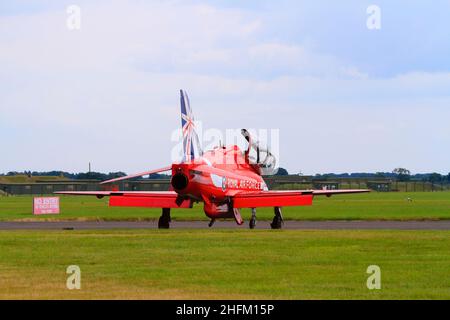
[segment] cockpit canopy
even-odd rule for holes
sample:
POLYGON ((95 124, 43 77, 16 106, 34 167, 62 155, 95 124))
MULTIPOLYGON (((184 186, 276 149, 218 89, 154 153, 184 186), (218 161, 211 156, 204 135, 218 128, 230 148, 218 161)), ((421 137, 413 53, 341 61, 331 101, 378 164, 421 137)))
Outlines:
POLYGON ((270 152, 268 146, 258 141, 256 137, 251 135, 245 128, 240 131, 248 143, 248 147, 245 153, 245 156, 248 161, 260 175, 274 175, 278 170, 276 157, 270 152))

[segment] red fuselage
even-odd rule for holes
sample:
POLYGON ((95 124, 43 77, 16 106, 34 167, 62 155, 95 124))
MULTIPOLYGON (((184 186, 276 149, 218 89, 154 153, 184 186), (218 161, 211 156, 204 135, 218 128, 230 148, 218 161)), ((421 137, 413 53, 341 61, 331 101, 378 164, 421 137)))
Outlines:
POLYGON ((172 165, 172 177, 171 184, 174 190, 182 197, 198 201, 204 202, 204 210, 206 215, 211 218, 227 218, 233 216, 230 200, 235 194, 245 191, 253 192, 257 191, 268 190, 263 178, 258 174, 256 167, 246 161, 244 154, 236 145, 231 147, 219 147, 205 153, 202 157, 189 162, 181 163, 172 165))

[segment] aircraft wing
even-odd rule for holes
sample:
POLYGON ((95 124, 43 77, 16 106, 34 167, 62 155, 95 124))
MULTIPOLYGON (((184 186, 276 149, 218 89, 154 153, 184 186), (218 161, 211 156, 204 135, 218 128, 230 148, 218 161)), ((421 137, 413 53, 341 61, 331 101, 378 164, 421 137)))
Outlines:
POLYGON ((329 197, 333 195, 340 194, 351 194, 362 193, 366 193, 370 192, 370 190, 364 189, 344 189, 342 190, 314 190, 313 193, 315 196, 319 196, 321 195, 329 197))
POLYGON ((121 191, 106 191, 80 192, 70 191, 68 192, 55 192, 55 194, 67 195, 90 196, 97 196, 98 198, 102 198, 106 196, 110 197, 109 202, 109 206, 128 207, 164 208, 192 208, 192 200, 180 198, 176 192, 153 192, 141 191, 137 192, 121 191))
POLYGON ((172 170, 172 167, 170 166, 168 167, 166 167, 159 169, 143 172, 122 177, 117 178, 101 182, 100 184, 104 184, 121 181, 130 179, 144 176, 152 174, 164 172, 172 170))
POLYGON ((314 196, 327 196, 329 197, 335 194, 344 194, 363 193, 370 192, 370 190, 307 190, 303 191, 269 191, 247 192, 238 193, 233 198, 233 208, 246 208, 269 207, 303 206, 313 205, 312 203, 314 196))

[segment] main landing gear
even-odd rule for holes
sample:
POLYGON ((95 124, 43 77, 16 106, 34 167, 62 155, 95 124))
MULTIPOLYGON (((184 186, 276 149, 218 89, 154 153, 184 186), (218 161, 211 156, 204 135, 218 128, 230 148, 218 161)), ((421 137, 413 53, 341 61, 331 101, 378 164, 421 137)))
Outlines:
POLYGON ((169 229, 170 227, 171 218, 170 213, 170 208, 163 208, 161 217, 159 219, 158 224, 158 228, 161 229, 169 229))
POLYGON ((252 216, 250 220, 249 225, 250 229, 254 229, 256 225, 256 208, 252 208, 252 216))
MULTIPOLYGON (((270 225, 272 229, 282 229, 284 223, 282 214, 282 210, 281 207, 274 207, 274 217, 272 222, 270 225)), ((256 225, 256 212, 257 212, 256 208, 252 208, 251 211, 251 217, 249 221, 249 228, 251 229, 255 229, 256 225)), ((243 221, 240 215, 240 210, 235 208, 233 211, 235 218, 236 221, 238 225, 242 225, 243 221)), ((215 218, 212 218, 208 225, 211 228, 214 224, 216 220, 215 218)), ((168 216, 169 222, 170 220, 170 210, 168 209, 169 211, 168 216)), ((164 209, 163 211, 163 215, 160 219, 160 223, 164 216, 164 209)), ((168 229, 168 225, 167 223, 167 227, 168 229)))
MULTIPOLYGON (((271 228, 274 229, 282 229, 283 223, 282 211, 280 207, 275 207, 274 209, 274 213, 275 215, 271 224, 271 228)), ((249 228, 253 230, 256 226, 256 208, 252 208, 252 214, 251 218, 249 222, 249 228)))
POLYGON ((283 224, 283 220, 281 208, 279 207, 275 207, 274 209, 274 213, 275 215, 271 224, 271 228, 274 229, 281 229, 283 224))

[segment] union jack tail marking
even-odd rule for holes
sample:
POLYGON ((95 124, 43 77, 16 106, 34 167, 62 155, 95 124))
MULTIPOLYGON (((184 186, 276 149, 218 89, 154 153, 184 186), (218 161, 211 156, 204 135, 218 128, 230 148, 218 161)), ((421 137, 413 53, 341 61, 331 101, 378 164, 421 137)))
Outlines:
POLYGON ((202 151, 197 133, 196 131, 194 118, 187 93, 180 89, 181 113, 182 132, 183 138, 183 161, 185 162, 194 160, 197 157, 202 155, 202 151))

